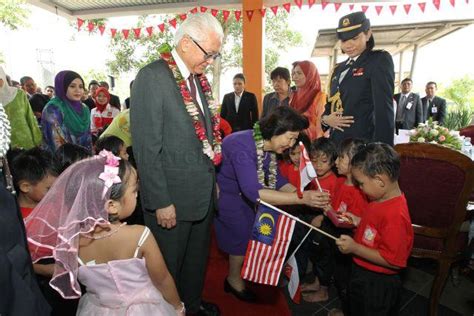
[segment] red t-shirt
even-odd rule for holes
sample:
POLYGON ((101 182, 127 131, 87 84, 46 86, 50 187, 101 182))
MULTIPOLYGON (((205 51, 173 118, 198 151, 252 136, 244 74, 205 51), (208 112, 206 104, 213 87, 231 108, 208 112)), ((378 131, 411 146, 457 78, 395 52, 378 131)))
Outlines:
POLYGON ((20 209, 23 219, 25 219, 33 210, 33 208, 24 207, 20 207, 20 209))
POLYGON ((297 188, 299 187, 300 179, 299 169, 297 167, 296 170, 294 164, 290 162, 281 161, 280 160, 279 165, 280 174, 288 180, 288 182, 297 188))
MULTIPOLYGON (((356 242, 369 248, 378 250, 381 256, 390 264, 402 268, 406 267, 406 263, 412 249, 414 234, 406 200, 403 194, 402 195, 383 202, 373 202, 369 203, 367 210, 364 212, 359 225, 356 230, 354 238, 356 242)), ((372 271, 387 274, 397 274, 398 270, 384 267, 377 265, 359 257, 353 257, 354 262, 360 266, 372 271)))
MULTIPOLYGON (((325 176, 324 178, 318 177, 318 180, 322 189, 327 190, 328 190, 331 195, 334 194, 338 177, 331 171, 329 171, 329 175, 325 176)), ((308 186, 309 191, 310 190, 319 190, 319 189, 315 181, 313 180, 308 186)))
POLYGON ((358 187, 345 184, 346 177, 339 177, 336 182, 335 191, 331 196, 331 202, 332 208, 336 211, 348 211, 357 216, 361 217, 363 212, 365 211, 368 205, 368 201, 366 195, 358 187), (340 210, 342 202, 346 205, 344 210, 344 208, 340 210))

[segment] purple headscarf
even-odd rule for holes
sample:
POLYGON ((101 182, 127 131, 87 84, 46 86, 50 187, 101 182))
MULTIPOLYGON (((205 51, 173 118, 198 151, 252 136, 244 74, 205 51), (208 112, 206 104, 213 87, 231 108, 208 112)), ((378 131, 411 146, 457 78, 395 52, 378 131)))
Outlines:
POLYGON ((77 73, 69 70, 65 70, 58 73, 55 78, 55 95, 66 103, 70 104, 73 109, 79 114, 82 110, 82 101, 73 101, 66 97, 66 93, 67 95, 67 90, 72 81, 78 78, 82 81, 84 87, 84 81, 81 76, 77 73))

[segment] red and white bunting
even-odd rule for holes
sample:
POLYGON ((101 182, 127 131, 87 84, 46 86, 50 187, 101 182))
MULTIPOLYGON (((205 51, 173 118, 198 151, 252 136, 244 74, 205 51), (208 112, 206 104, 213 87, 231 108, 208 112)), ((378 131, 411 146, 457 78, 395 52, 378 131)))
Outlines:
POLYGON ((112 38, 115 38, 117 31, 117 29, 113 28, 110 29, 112 38))
POLYGON ((240 10, 236 10, 235 12, 234 10, 234 14, 236 21, 240 21, 241 13, 241 11, 240 10))
POLYGON ((189 11, 193 14, 196 14, 198 12, 198 8, 196 7, 191 10, 189 11))
POLYGON ((153 27, 151 26, 147 27, 146 26, 146 30, 147 32, 149 37, 151 37, 153 33, 153 27))
POLYGON ((182 21, 186 20, 187 16, 187 15, 185 12, 184 14, 180 14, 179 16, 181 21, 182 21))
POLYGON ((265 17, 266 12, 266 8, 261 8, 263 9, 259 9, 259 11, 262 17, 265 17))
POLYGON ((455 7, 455 0, 450 0, 450 5, 451 3, 452 7, 455 7))
POLYGON ((322 10, 326 10, 325 9, 329 3, 326 1, 321 1, 322 10))
POLYGON ((165 28, 165 24, 163 23, 162 23, 158 25, 159 30, 160 28, 161 33, 163 33, 165 28))
POLYGON ((84 22, 85 21, 79 18, 77 18, 77 25, 78 31, 79 31, 84 22))
POLYGON ((338 11, 342 5, 342 3, 336 3, 338 2, 334 3, 335 11, 338 12, 338 11))
POLYGON ((289 13, 290 13, 291 5, 290 3, 284 3, 283 6, 285 10, 289 13))
POLYGON ((106 28, 105 25, 99 25, 98 28, 101 35, 101 36, 103 35, 106 28))
POLYGON ((129 29, 122 29, 122 33, 125 39, 128 39, 129 35, 129 29))
POLYGON ((300 9, 302 8, 303 0, 294 0, 295 3, 298 8, 300 9))
POLYGON ((440 0, 433 0, 433 4, 436 8, 438 11, 440 8, 440 0))
POLYGON ((352 12, 354 9, 355 5, 354 4, 350 4, 349 7, 350 11, 352 12))
POLYGON ((177 22, 176 18, 174 18, 168 21, 171 26, 176 29, 177 23, 177 22))
POLYGON ((370 6, 364 5, 363 6, 362 4, 361 9, 364 13, 366 13, 369 7, 370 6))
POLYGON ((308 0, 308 7, 310 8, 315 4, 316 0, 308 0))
POLYGON ((254 10, 246 10, 246 15, 249 21, 251 21, 254 13, 254 10))
POLYGON ((276 6, 272 6, 271 9, 274 14, 275 15, 276 15, 278 11, 278 7, 279 7, 277 4, 276 6))
POLYGON ((140 38, 141 32, 141 28, 133 28, 134 35, 136 39, 140 38))
POLYGON ((397 5, 391 5, 389 6, 391 13, 392 11, 392 15, 394 15, 396 11, 397 7, 397 5))
POLYGON ((209 9, 207 7, 201 6, 200 8, 200 12, 203 13, 204 13, 209 9))
POLYGON ((418 4, 418 5, 420 9, 423 13, 425 12, 426 2, 421 2, 419 3, 418 4))
POLYGON ((224 22, 226 22, 230 14, 230 11, 226 10, 224 10, 222 11, 224 22))
POLYGON ((411 4, 404 4, 403 6, 405 11, 408 16, 409 13, 411 8, 411 4))
POLYGON ((216 9, 211 9, 211 14, 215 17, 216 17, 219 11, 216 9))
POLYGON ((88 22, 87 28, 90 34, 94 29, 94 24, 91 20, 90 22, 88 22))
POLYGON ((375 8, 377 15, 380 15, 381 11, 382 11, 383 7, 382 5, 376 5, 375 8))

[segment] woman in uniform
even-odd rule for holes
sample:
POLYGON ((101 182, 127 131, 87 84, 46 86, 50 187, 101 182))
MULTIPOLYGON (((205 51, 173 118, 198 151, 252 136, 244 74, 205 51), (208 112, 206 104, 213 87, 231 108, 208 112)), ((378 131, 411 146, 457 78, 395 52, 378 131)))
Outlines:
POLYGON ((361 138, 370 142, 378 141, 393 145, 394 133, 394 110, 392 98, 394 90, 394 67, 392 57, 388 52, 381 50, 373 50, 375 44, 369 21, 363 12, 355 12, 341 18, 337 30, 337 35, 340 41, 342 51, 348 55, 348 59, 336 65, 332 72, 329 87, 329 97, 322 120, 323 128, 330 129, 330 138, 337 144, 347 138, 361 138))

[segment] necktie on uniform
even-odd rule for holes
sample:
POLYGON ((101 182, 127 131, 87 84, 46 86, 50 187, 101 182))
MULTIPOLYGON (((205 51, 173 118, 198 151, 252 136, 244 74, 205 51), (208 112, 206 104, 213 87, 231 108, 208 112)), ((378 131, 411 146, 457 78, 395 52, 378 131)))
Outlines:
POLYGON ((344 78, 350 70, 352 67, 354 63, 354 60, 352 59, 351 58, 347 64, 346 62, 346 64, 343 71, 341 73, 339 79, 339 83, 341 83, 344 78))

